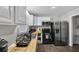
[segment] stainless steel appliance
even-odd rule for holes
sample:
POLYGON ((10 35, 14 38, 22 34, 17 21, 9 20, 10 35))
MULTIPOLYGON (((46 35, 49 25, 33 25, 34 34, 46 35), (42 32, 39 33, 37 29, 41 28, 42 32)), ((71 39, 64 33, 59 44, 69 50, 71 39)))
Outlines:
POLYGON ((55 30, 55 45, 67 45, 68 44, 69 34, 68 36, 69 32, 69 28, 68 25, 69 27, 68 22, 64 21, 61 22, 55 22, 55 26, 54 24, 55 30))

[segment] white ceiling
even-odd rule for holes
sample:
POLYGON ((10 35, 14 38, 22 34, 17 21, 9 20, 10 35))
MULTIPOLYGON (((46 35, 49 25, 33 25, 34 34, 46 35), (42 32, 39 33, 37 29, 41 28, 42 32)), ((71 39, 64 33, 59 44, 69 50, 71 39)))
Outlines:
POLYGON ((79 8, 79 6, 54 6, 57 8, 52 8, 52 6, 27 6, 27 9, 29 13, 34 15, 37 16, 59 16, 64 14, 74 9, 79 8))

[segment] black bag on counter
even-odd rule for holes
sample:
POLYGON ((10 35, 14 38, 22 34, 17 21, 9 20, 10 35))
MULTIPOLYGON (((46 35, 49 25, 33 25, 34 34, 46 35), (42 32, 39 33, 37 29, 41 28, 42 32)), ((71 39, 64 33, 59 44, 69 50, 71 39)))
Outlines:
POLYGON ((1 39, 0 37, 0 52, 7 52, 8 50, 8 43, 5 39, 1 39))
POLYGON ((30 35, 26 33, 24 34, 19 35, 17 39, 16 40, 16 44, 18 47, 23 46, 27 46, 29 44, 30 40, 30 35))

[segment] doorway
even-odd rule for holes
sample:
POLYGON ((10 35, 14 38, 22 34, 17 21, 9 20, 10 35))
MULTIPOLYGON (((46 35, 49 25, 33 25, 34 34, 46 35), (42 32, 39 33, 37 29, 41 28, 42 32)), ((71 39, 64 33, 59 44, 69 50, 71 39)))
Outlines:
POLYGON ((73 16, 72 18, 73 30, 73 47, 75 45, 79 45, 79 15, 75 15, 77 16, 73 16))

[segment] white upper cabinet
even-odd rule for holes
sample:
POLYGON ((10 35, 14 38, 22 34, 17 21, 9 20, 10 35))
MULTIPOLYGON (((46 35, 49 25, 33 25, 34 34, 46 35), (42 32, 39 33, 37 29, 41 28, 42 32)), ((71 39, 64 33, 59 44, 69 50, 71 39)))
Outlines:
POLYGON ((0 17, 5 18, 9 18, 9 14, 10 10, 9 12, 9 7, 0 6, 0 17))
POLYGON ((45 22, 50 21, 50 17, 38 17, 34 16, 34 25, 37 26, 42 26, 42 22, 45 22))
POLYGON ((37 26, 42 26, 42 19, 38 17, 34 16, 34 25, 37 26))
POLYGON ((33 26, 33 15, 27 15, 27 23, 29 26, 33 26))
POLYGON ((38 20, 36 16, 34 16, 34 26, 37 26, 38 24, 38 20))
POLYGON ((12 20, 11 19, 11 7, 7 6, 0 6, 0 24, 6 24, 4 23, 11 24, 12 20))
POLYGON ((26 15, 27 13, 26 18, 27 20, 26 21, 27 25, 32 26, 34 25, 34 16, 29 14, 28 10, 27 12, 26 10, 26 15))
POLYGON ((26 24, 26 7, 24 6, 0 6, 0 24, 26 24))
POLYGON ((15 23, 18 24, 26 24, 26 7, 24 6, 16 6, 15 9, 15 23))

